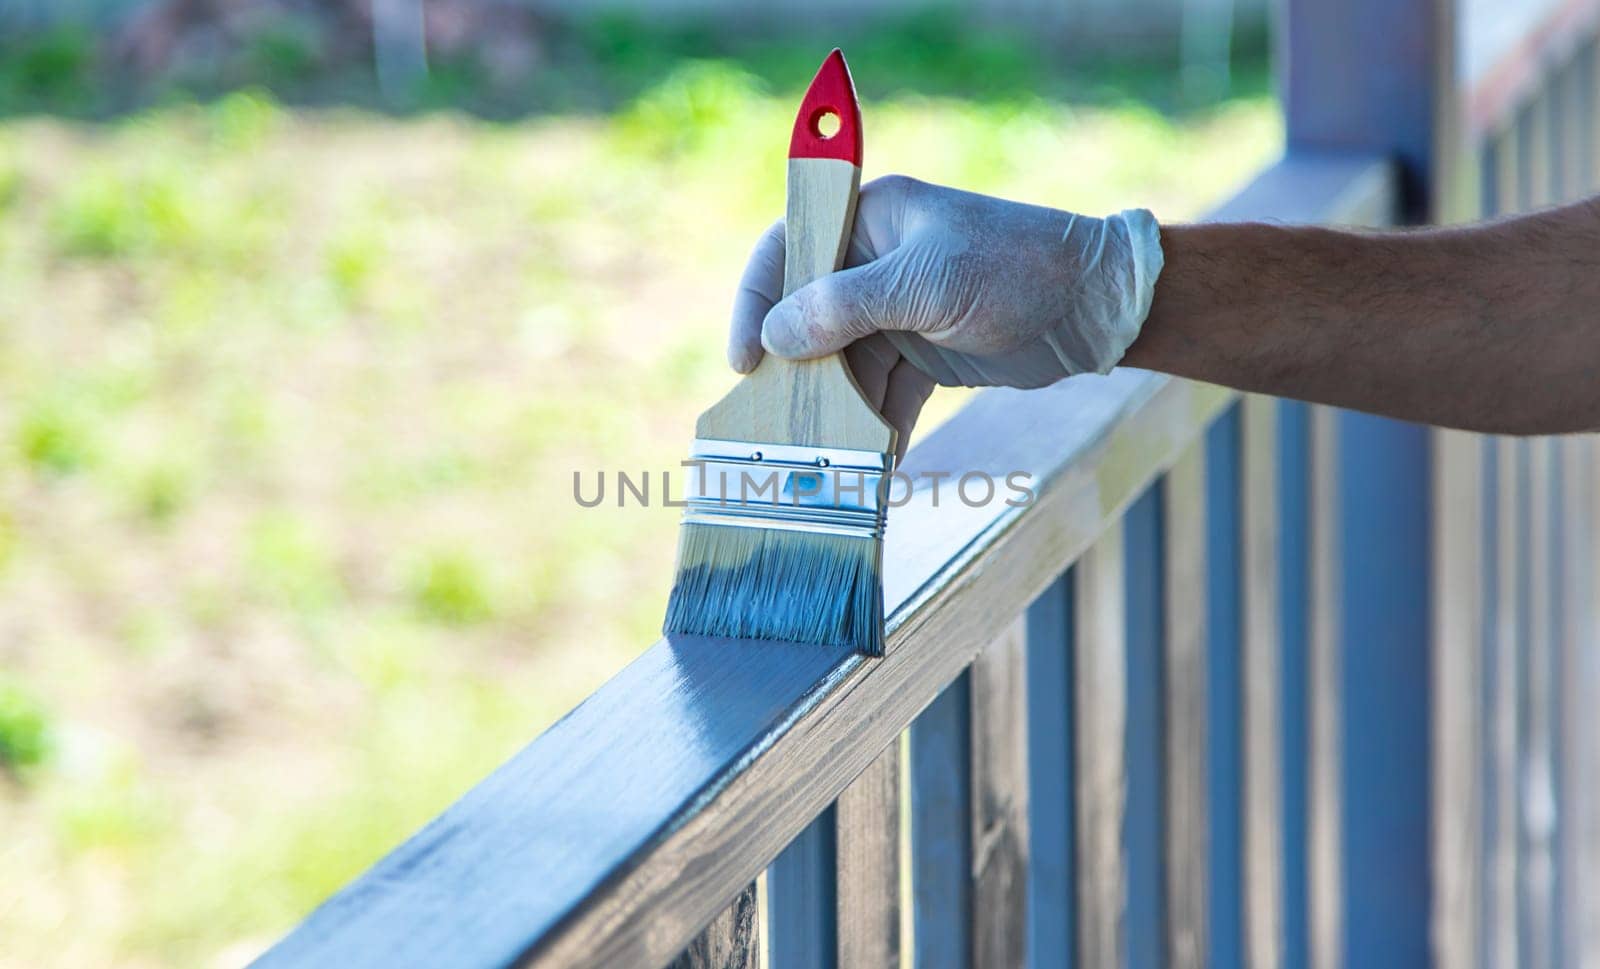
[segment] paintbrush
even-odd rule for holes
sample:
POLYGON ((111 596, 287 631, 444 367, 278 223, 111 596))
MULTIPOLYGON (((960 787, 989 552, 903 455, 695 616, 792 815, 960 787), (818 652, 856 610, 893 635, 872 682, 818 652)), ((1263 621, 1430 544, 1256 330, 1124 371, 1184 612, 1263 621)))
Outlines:
MULTIPOLYGON (((847 646, 873 656, 883 653, 882 540, 895 431, 866 400, 840 354, 810 361, 787 361, 768 353, 752 373, 699 419, 692 449, 676 576, 663 627, 669 632, 847 646)), ((861 124, 853 83, 840 50, 825 59, 806 93, 793 128, 788 165, 784 296, 841 266, 853 224, 861 164, 861 124)))

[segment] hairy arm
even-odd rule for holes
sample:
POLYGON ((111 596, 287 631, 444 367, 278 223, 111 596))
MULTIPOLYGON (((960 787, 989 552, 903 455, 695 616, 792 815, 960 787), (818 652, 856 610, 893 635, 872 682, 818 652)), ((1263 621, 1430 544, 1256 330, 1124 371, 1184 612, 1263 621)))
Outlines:
POLYGON ((1600 204, 1600 198, 1530 215, 1466 227, 1377 233, 1259 224, 1224 224, 1163 227, 1161 241, 1166 260, 1144 328, 1123 359, 1123 363, 1257 392, 1299 398, 1428 423, 1496 433, 1531 434, 1600 429, 1600 204))

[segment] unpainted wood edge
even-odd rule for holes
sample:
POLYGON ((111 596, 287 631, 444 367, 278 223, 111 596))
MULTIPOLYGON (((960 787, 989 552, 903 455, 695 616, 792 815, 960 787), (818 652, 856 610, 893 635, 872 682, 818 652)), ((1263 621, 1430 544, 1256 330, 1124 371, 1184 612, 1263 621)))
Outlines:
POLYGON ((1025 969, 1027 867, 1029 857, 1026 662, 1026 618, 1021 616, 973 660, 971 685, 972 765, 972 849, 973 969, 1025 969))
POLYGON ((1168 472, 1162 492, 1165 533, 1163 572, 1165 624, 1163 650, 1165 694, 1164 812, 1167 927, 1166 956, 1172 969, 1200 969, 1208 958, 1209 885, 1209 819, 1207 781, 1207 608, 1205 514, 1205 446, 1203 440, 1195 442, 1168 472))
POLYGON ((1117 967, 1125 964, 1124 918, 1127 900, 1127 872, 1122 836, 1126 815, 1125 735, 1126 723, 1126 645, 1123 606, 1123 554, 1121 529, 1113 528, 1078 560, 1075 590, 1075 691, 1077 784, 1078 933, 1079 965, 1117 967))
POLYGON ((1241 504, 1241 567, 1243 572, 1241 721, 1244 748, 1243 911, 1246 956, 1251 969, 1277 969, 1284 962, 1283 859, 1282 747, 1278 557, 1277 430, 1278 403, 1270 398, 1247 394, 1242 403, 1241 504))
POLYGON ((1312 969, 1339 969, 1342 965, 1342 852, 1339 724, 1341 713, 1338 610, 1340 545, 1337 509, 1338 466, 1336 410, 1316 405, 1310 411, 1310 583, 1308 665, 1309 738, 1307 887, 1309 960, 1312 969))
POLYGON ((717 915, 668 967, 668 969, 758 969, 760 962, 757 891, 755 883, 740 892, 731 905, 717 915))
POLYGON ((1520 910, 1526 915, 1521 956, 1525 964, 1535 966, 1553 965, 1555 856, 1554 845, 1556 829, 1552 727, 1553 661, 1551 571, 1553 528, 1551 500, 1552 438, 1535 438, 1528 441, 1530 467, 1528 584, 1533 601, 1524 604, 1529 611, 1529 638, 1526 646, 1524 695, 1527 706, 1522 718, 1525 727, 1518 755, 1522 863, 1518 889, 1520 910))
POLYGON ((1492 641, 1493 690, 1490 699, 1490 750, 1488 756, 1492 771, 1496 826, 1488 851, 1486 934, 1489 956, 1499 966, 1518 965, 1520 922, 1517 901, 1519 862, 1517 770, 1519 668, 1518 655, 1519 595, 1520 481, 1515 440, 1500 439, 1496 452, 1497 474, 1497 550, 1496 627, 1492 641))
POLYGON ((1432 843, 1433 885, 1430 937, 1436 969, 1477 969, 1479 954, 1477 932, 1482 903, 1481 818, 1482 753, 1478 723, 1481 689, 1481 596, 1483 572, 1480 519, 1484 513, 1482 440, 1475 434, 1440 430, 1433 435, 1433 569, 1431 666, 1432 676, 1432 843))
POLYGON ((843 969, 893 969, 900 965, 901 899, 900 839, 900 746, 898 736, 840 796, 836 804, 838 968, 843 969))
MULTIPOLYGON (((1568 788, 1582 795, 1571 816, 1577 819, 1574 870, 1581 880, 1570 896, 1577 902, 1571 915, 1573 944, 1567 954, 1574 965, 1584 967, 1600 966, 1600 739, 1592 721, 1600 704, 1600 550, 1600 438, 1586 434, 1580 441, 1576 487, 1567 492, 1584 523, 1582 571, 1573 573, 1573 586, 1568 601, 1575 611, 1571 628, 1576 634, 1570 647, 1576 660, 1565 678, 1571 692, 1570 715, 1581 720, 1569 733, 1583 741, 1571 747, 1572 767, 1568 788)), ((1596 134, 1600 137, 1600 118, 1596 121, 1596 134)))

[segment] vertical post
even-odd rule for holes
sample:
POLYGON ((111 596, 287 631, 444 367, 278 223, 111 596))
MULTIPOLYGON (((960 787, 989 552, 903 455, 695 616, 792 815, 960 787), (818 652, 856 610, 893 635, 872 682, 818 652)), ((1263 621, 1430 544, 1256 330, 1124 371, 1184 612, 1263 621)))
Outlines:
MULTIPOLYGON (((1430 753, 1430 651, 1435 645, 1430 614, 1432 460, 1429 433, 1422 427, 1344 412, 1338 416, 1336 505, 1342 547, 1338 565, 1340 704, 1337 955, 1328 963, 1330 939, 1323 938, 1318 965, 1415 966, 1430 962, 1429 927, 1432 907, 1430 753)), ((1458 134, 1452 0, 1289 0, 1281 35, 1289 151, 1374 151, 1392 155, 1400 165, 1402 216, 1420 222, 1440 213, 1458 177, 1453 162, 1458 134)))
POLYGON ((1307 844, 1306 874, 1307 892, 1308 963, 1312 969, 1337 969, 1344 965, 1340 928, 1342 921, 1342 804, 1340 720, 1341 670, 1339 642, 1340 534, 1336 500, 1338 478, 1336 411, 1320 406, 1311 408, 1309 420, 1309 621, 1306 689, 1308 693, 1307 844))
POLYGON ((971 894, 971 674, 968 670, 955 679, 913 722, 910 735, 911 753, 911 812, 914 946, 913 964, 921 969, 968 969, 971 964, 972 899, 971 894))
POLYGON ((1523 864, 1519 886, 1520 904, 1527 920, 1520 965, 1534 969, 1554 965, 1554 846, 1556 826, 1553 766, 1553 628, 1554 600, 1552 494, 1552 439, 1541 438, 1528 441, 1527 602, 1529 620, 1524 663, 1525 686, 1524 735, 1519 757, 1523 864))
POLYGON ((1373 151, 1393 155, 1401 166, 1403 216, 1409 221, 1427 221, 1453 197, 1457 142, 1461 135, 1461 108, 1454 62, 1455 0, 1345 0, 1336 4, 1317 0, 1288 0, 1279 28, 1277 65, 1282 77, 1289 151, 1373 151))
POLYGON ((1025 969, 1027 871, 1029 863, 1026 661, 1026 618, 1018 619, 977 657, 972 666, 972 850, 973 969, 1025 969))
POLYGON ((1571 823, 1562 847, 1567 874, 1563 950, 1569 965, 1584 968, 1600 965, 1600 797, 1595 790, 1600 781, 1600 737, 1596 737, 1593 715, 1600 696, 1600 615, 1596 608, 1597 592, 1596 542, 1600 542, 1600 489, 1595 438, 1570 439, 1564 465, 1563 514, 1569 528, 1568 560, 1564 573, 1561 695, 1564 718, 1563 769, 1563 811, 1571 823))
MULTIPOLYGON (((1519 752, 1523 826, 1522 835, 1524 864, 1518 891, 1527 922, 1521 965, 1532 969, 1554 966, 1554 842, 1556 835, 1551 719, 1552 709, 1553 646, 1551 624, 1553 608, 1551 559, 1553 536, 1551 480, 1552 440, 1536 439, 1527 442, 1529 463, 1527 567, 1529 627, 1525 650, 1526 701, 1523 749, 1519 752)), ((1552 150, 1555 131, 1561 124, 1554 114, 1556 100, 1549 73, 1544 76, 1544 87, 1530 106, 1523 133, 1528 185, 1527 208, 1543 207, 1555 199, 1556 152, 1552 150)))
MULTIPOLYGON (((1559 684, 1562 719, 1562 810, 1566 823, 1562 846, 1563 895, 1562 954, 1568 965, 1584 967, 1600 966, 1600 799, 1594 792, 1600 781, 1600 743, 1595 739, 1594 712, 1600 700, 1600 636, 1597 632, 1597 543, 1600 539, 1600 513, 1594 505, 1600 494, 1595 437, 1564 440, 1562 513, 1567 535, 1567 553, 1563 576, 1562 673, 1559 684)), ((1569 196, 1580 196, 1600 187, 1600 41, 1591 37, 1570 67, 1573 129, 1568 135, 1571 161, 1567 169, 1569 196)))
POLYGON ((1163 639, 1166 622, 1163 606, 1163 533, 1162 494, 1166 483, 1160 480, 1126 510, 1122 522, 1124 578, 1123 605, 1125 639, 1124 764, 1125 789, 1122 846, 1126 882, 1122 939, 1128 969, 1157 969, 1164 964, 1166 913, 1163 823, 1163 639))
POLYGON ((836 915, 839 969, 873 969, 898 966, 900 959, 900 743, 898 738, 841 794, 835 806, 837 862, 836 915))
POLYGON ((837 964, 836 884, 836 807, 830 806, 795 837, 767 869, 768 921, 772 969, 833 969, 837 964))
POLYGON ((1168 471, 1163 489, 1166 532, 1165 573, 1166 799, 1167 908, 1168 918, 1167 965, 1173 969, 1196 969, 1208 965, 1208 850, 1206 636, 1206 579, 1205 450, 1197 443, 1168 471))
POLYGON ((1519 595, 1520 488, 1515 441, 1504 439, 1495 442, 1494 498, 1496 527, 1494 539, 1494 626, 1485 718, 1489 727, 1487 829, 1486 964, 1492 969, 1513 969, 1518 965, 1519 923, 1516 901, 1516 874, 1519 869, 1518 851, 1519 805, 1517 797, 1516 759, 1518 728, 1519 665, 1517 659, 1520 619, 1519 595))
POLYGON ((1121 528, 1112 528, 1080 559, 1075 569, 1075 760, 1077 769, 1078 965, 1119 969, 1125 964, 1124 911, 1127 898, 1127 875, 1122 840, 1126 799, 1124 760, 1126 724, 1126 688, 1122 537, 1121 528))
POLYGON ((1485 515, 1482 439, 1476 435, 1446 430, 1435 436, 1434 529, 1434 558, 1433 621, 1439 648, 1435 651, 1433 670, 1433 731, 1435 739, 1432 785, 1440 807, 1432 833, 1435 880, 1432 941, 1437 969, 1476 969, 1481 951, 1479 928, 1482 911, 1481 848, 1482 748, 1480 726, 1482 683, 1482 559, 1484 554, 1481 522, 1485 515))
POLYGON ((1308 965, 1308 884, 1310 737, 1309 671, 1311 610, 1311 407, 1305 403, 1278 400, 1277 452, 1278 540, 1276 551, 1279 563, 1281 692, 1283 860, 1283 964, 1286 969, 1305 969, 1308 965))
POLYGON ((1241 650, 1242 628, 1242 483, 1241 479, 1242 405, 1235 403, 1212 424, 1205 436, 1206 459, 1207 593, 1207 745, 1209 812, 1207 828, 1209 881, 1208 963, 1212 965, 1243 965, 1241 865, 1242 857, 1242 685, 1241 650))
POLYGON ((1241 573, 1244 578, 1241 653, 1243 705, 1242 718, 1244 782, 1243 803, 1243 924, 1245 964, 1254 969, 1279 969, 1283 964, 1283 843, 1282 708, 1280 658, 1283 642, 1279 620, 1277 452, 1277 404, 1271 399, 1251 395, 1242 401, 1241 504, 1242 508, 1241 573))
POLYGON ((1341 414, 1339 520, 1343 532, 1341 664, 1342 722, 1343 952, 1349 964, 1369 967, 1425 965, 1430 957, 1431 876, 1429 852, 1430 813, 1429 530, 1430 449, 1427 429, 1359 414, 1341 414))
POLYGON ((1028 869, 1028 962, 1033 969, 1071 969, 1075 964, 1074 826, 1073 777, 1073 644, 1072 601, 1075 572, 1071 569, 1037 597, 1027 612, 1027 663, 1028 761, 1030 855, 1028 869))

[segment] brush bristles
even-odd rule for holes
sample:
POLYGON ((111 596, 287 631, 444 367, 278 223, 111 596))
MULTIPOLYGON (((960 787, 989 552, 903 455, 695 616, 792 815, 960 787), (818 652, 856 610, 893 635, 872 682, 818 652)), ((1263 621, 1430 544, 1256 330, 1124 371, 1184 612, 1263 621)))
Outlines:
POLYGON ((883 654, 883 610, 880 578, 882 539, 787 530, 686 524, 681 529, 677 576, 669 601, 664 627, 665 632, 846 646, 875 657, 883 654))

